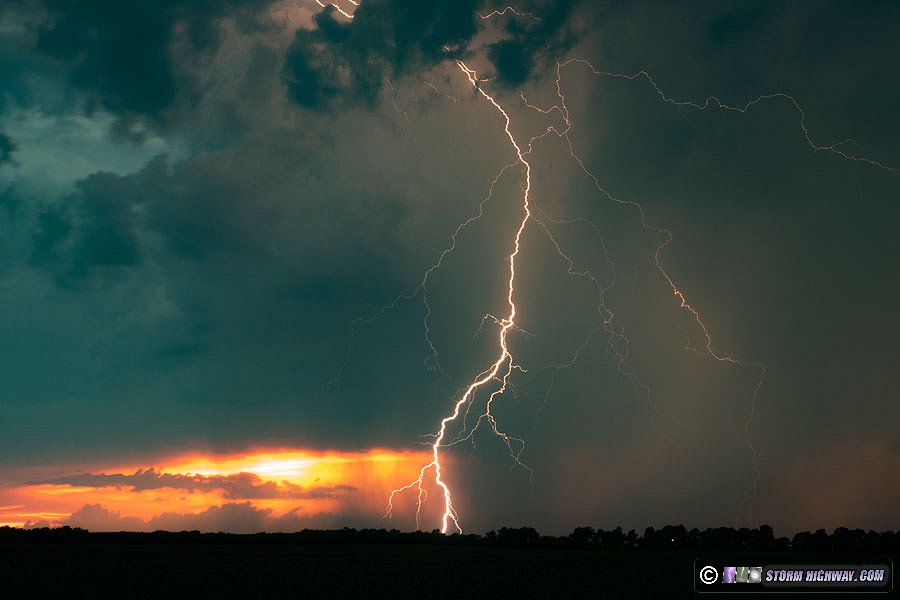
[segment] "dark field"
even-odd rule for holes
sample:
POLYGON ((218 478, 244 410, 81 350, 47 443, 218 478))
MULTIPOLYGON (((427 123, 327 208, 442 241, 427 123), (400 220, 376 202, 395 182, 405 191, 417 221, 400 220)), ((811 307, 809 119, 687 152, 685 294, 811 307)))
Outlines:
MULTIPOLYGON (((562 593, 569 597, 602 597, 614 580, 617 592, 634 587, 650 598, 653 590, 639 560, 577 550, 383 545, 349 546, 290 546, 286 545, 238 546, 51 544, 30 544, 0 547, 6 557, 4 578, 31 581, 35 592, 67 591, 86 598, 100 592, 125 598, 198 597, 253 597, 270 598, 305 597, 396 598, 419 594, 422 598, 497 597, 549 597, 562 593)), ((691 558, 686 558, 686 567, 679 569, 671 560, 664 571, 655 570, 648 578, 661 583, 669 580, 665 590, 692 589, 691 558)))
MULTIPOLYGON (((698 551, 607 551, 598 549, 497 547, 438 544, 368 544, 226 543, 202 541, 153 542, 115 541, 109 538, 103 541, 55 540, 0 542, 0 572, 5 590, 22 590, 2 598, 50 597, 55 598, 405 598, 659 598, 702 597, 693 591, 694 563, 698 551)), ((746 558, 746 564, 809 561, 817 555, 777 552, 731 552, 721 556, 746 558)), ((779 598, 819 597, 824 598, 848 597, 848 594, 793 594, 779 598)), ((855 555, 828 553, 821 558, 857 561, 855 555)), ((870 599, 896 595, 866 594, 870 599)))

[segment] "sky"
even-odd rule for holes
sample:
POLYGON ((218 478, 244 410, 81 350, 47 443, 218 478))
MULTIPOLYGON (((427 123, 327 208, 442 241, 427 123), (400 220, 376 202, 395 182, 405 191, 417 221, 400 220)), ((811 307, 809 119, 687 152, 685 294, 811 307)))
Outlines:
POLYGON ((637 528, 681 523, 688 527, 772 525, 777 534, 843 526, 886 530, 900 527, 900 429, 896 223, 900 215, 900 47, 900 5, 892 2, 522 2, 343 0, 324 7, 314 0, 150 1, 2 0, 0 15, 0 523, 24 527, 70 525, 99 530, 291 531, 306 527, 365 527, 482 532, 504 526, 531 526, 553 535, 581 526, 637 528))

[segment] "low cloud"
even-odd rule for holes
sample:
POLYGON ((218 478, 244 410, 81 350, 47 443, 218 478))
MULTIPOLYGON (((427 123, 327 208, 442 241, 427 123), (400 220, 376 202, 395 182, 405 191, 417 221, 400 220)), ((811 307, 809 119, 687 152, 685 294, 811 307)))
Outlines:
POLYGON ((67 485, 85 487, 105 487, 128 488, 136 492, 166 488, 172 488, 195 492, 221 491, 225 499, 331 499, 345 497, 357 491, 354 486, 344 485, 313 487, 306 488, 286 481, 279 482, 265 481, 256 474, 243 472, 235 474, 207 476, 191 474, 172 474, 160 472, 152 467, 148 469, 140 469, 131 474, 97 474, 85 473, 32 482, 34 484, 67 485))
POLYGON ((94 531, 129 531, 145 529, 147 524, 137 517, 123 516, 118 512, 111 511, 98 504, 90 504, 82 507, 62 523, 66 525, 75 526, 94 531))
POLYGON ((145 520, 136 517, 123 515, 119 512, 110 510, 100 504, 89 504, 84 506, 62 522, 62 525, 79 527, 93 531, 153 531, 158 530, 175 531, 196 530, 207 532, 254 533, 263 531, 272 532, 295 531, 311 525, 309 518, 301 513, 299 508, 279 516, 273 515, 271 510, 256 508, 249 502, 242 503, 229 503, 218 506, 213 506, 200 513, 182 513, 166 512, 145 520))

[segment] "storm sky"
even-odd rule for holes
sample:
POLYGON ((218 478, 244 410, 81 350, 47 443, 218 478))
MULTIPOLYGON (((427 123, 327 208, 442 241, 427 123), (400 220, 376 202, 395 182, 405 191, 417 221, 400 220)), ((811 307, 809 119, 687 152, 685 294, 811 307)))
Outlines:
MULTIPOLYGON (((763 94, 790 94, 753 105, 746 113, 665 103, 648 80, 597 76, 582 62, 569 63, 559 71, 571 123, 569 140, 586 167, 619 203, 601 193, 570 154, 566 139, 550 134, 534 143, 530 195, 571 266, 533 221, 523 232, 516 277, 517 325, 509 344, 520 369, 492 409, 503 430, 527 441, 522 458, 532 476, 487 427, 447 452, 446 477, 466 531, 528 525, 555 534, 580 526, 641 528, 680 522, 691 528, 769 523, 779 533, 840 526, 895 530, 900 525, 900 6, 896 2, 522 2, 513 11, 482 18, 505 5, 444 0, 336 2, 352 20, 313 1, 0 1, 0 506, 26 485, 126 485, 172 455, 236 456, 262 447, 364 455, 372 449, 422 453, 463 389, 498 356, 497 323, 506 310, 507 261, 521 216, 524 169, 511 166, 430 279, 426 295, 417 286, 460 224, 477 213, 497 174, 516 159, 499 112, 472 86, 455 61, 464 61, 510 118, 511 133, 521 143, 563 123, 556 64, 583 58, 601 71, 630 75, 645 69, 668 98, 742 106, 763 94), (757 372, 705 354, 703 333, 653 262, 663 235, 643 225, 673 232, 658 257, 725 355, 767 367, 754 411, 757 372), (614 329, 629 339, 609 342, 589 271, 605 286, 614 329), (836 149, 856 160, 816 148, 841 143, 836 149)), ((261 519, 218 478, 221 504, 185 506, 178 516, 112 511, 85 494, 81 521, 61 512, 56 522, 111 527, 249 529, 386 524, 367 501, 331 510, 327 521, 296 513, 287 522, 261 519)), ((279 499, 351 495, 365 486, 343 479, 302 490, 271 489, 279 499)), ((411 530, 416 524, 409 505, 388 525, 411 530)))

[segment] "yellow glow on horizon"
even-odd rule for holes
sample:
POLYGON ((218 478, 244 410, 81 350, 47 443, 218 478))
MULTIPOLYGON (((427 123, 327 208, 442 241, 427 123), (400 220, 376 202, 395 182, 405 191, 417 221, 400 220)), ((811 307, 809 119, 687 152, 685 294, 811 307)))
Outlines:
MULTIPOLYGON (((188 518, 228 504, 248 505, 273 517, 295 514, 313 520, 317 515, 372 514, 374 525, 382 511, 383 498, 399 482, 416 473, 423 458, 430 454, 424 451, 377 449, 349 452, 278 448, 218 454, 196 452, 146 460, 142 464, 129 467, 101 465, 81 466, 69 485, 64 478, 44 478, 40 483, 27 483, 0 489, 0 523, 15 527, 46 521, 52 526, 66 524, 71 515, 86 507, 115 519, 138 519, 150 529, 151 520, 163 514, 188 518), (173 482, 165 476, 183 476, 181 480, 173 482), (148 477, 146 471, 152 468, 155 474, 148 477), (240 474, 249 474, 256 477, 235 477, 240 474)), ((127 523, 133 529, 134 520, 127 523)))

